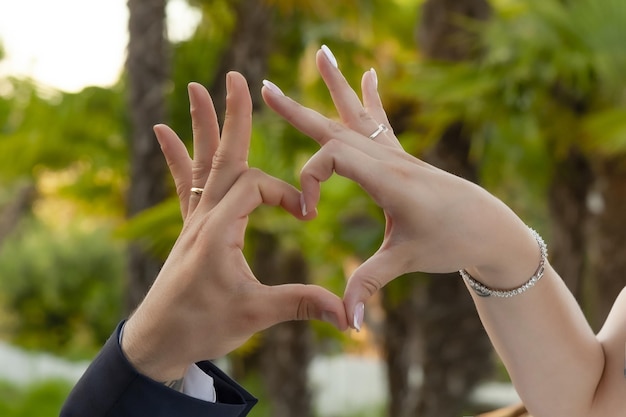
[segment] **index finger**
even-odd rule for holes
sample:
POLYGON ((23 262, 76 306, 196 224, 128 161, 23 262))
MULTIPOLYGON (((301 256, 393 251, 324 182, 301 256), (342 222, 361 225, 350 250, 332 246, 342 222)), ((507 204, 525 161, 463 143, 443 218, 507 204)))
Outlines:
POLYGON ((373 157, 380 153, 380 144, 349 128, 338 122, 334 121, 286 96, 272 84, 266 83, 262 90, 262 95, 267 105, 302 133, 312 138, 322 146, 333 139, 339 140, 345 143, 357 148, 373 157))
POLYGON ((301 170, 300 181, 302 189, 303 206, 310 208, 316 208, 320 197, 320 184, 330 178, 334 173, 352 180, 358 183, 373 199, 377 204, 381 205, 381 179, 379 161, 361 151, 338 140, 334 140, 329 142, 310 158, 301 170))
MULTIPOLYGON (((390 126, 386 116, 380 117, 381 109, 383 114, 382 105, 380 109, 372 106, 371 93, 369 90, 363 90, 364 102, 365 103, 367 92, 367 103, 371 109, 376 110, 377 119, 362 103, 355 91, 351 87, 336 64, 336 59, 328 47, 325 45, 316 53, 316 63, 320 73, 326 85, 342 121, 349 127, 365 136, 369 136, 382 122, 388 129, 390 126)), ((376 84, 377 80, 375 72, 369 71, 365 73, 363 81, 370 79, 370 84, 376 84)), ((384 143, 396 143, 388 135, 383 133, 380 137, 384 143)))

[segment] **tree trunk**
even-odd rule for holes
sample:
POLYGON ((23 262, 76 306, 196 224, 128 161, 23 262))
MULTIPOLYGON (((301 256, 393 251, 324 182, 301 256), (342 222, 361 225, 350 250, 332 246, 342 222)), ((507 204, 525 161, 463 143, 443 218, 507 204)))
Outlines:
MULTIPOLYGON (((308 368, 313 356, 313 339, 310 324, 306 322, 288 322, 274 326, 263 333, 262 345, 256 353, 245 361, 245 371, 260 370, 265 390, 271 406, 273 417, 306 417, 312 415, 312 396, 308 382, 308 368)), ((230 43, 225 49, 213 82, 209 88, 217 114, 221 117, 225 112, 225 97, 226 93, 224 80, 227 72, 233 70, 240 72, 247 80, 251 92, 254 111, 262 108, 261 88, 262 80, 266 77, 268 57, 271 49, 274 20, 274 9, 264 0, 239 0, 235 7, 236 23, 230 43)), ((256 231, 248 235, 247 244, 256 248, 251 262, 252 268, 260 281, 268 285, 276 285, 292 282, 306 282, 308 271, 304 258, 297 252, 287 252, 281 247, 279 238, 275 235, 256 231)))
POLYGON ((591 322, 594 329, 598 330, 604 322, 618 294, 626 285, 624 274, 626 267, 626 157, 618 157, 602 161, 593 167, 596 173, 596 180, 593 193, 598 203, 592 206, 593 212, 590 217, 589 238, 589 246, 591 269, 590 278, 593 284, 594 292, 594 307, 591 322))
POLYGON ((466 410, 468 397, 478 382, 493 372, 491 344, 478 317, 473 303, 464 285, 460 285, 457 274, 450 275, 434 276, 428 287, 428 309, 423 317, 424 357, 424 383, 422 387, 416 415, 423 416, 443 416, 458 417, 466 410))
MULTIPOLYGON (((493 349, 477 313, 472 299, 458 274, 453 274, 431 275, 427 287, 427 302, 421 317, 422 322, 424 350, 424 382, 421 388, 420 397, 416 415, 423 417, 458 417, 466 406, 469 395, 478 383, 493 372, 493 349)), ((470 140, 464 131, 462 123, 455 123, 447 129, 435 147, 424 159, 447 171, 477 183, 477 169, 469 160, 470 140)))
POLYGON ((456 62, 470 59, 477 53, 474 34, 465 27, 467 20, 478 21, 487 20, 491 14, 491 9, 487 0, 467 0, 463 1, 453 0, 427 0, 422 7, 422 15, 418 33, 418 38, 421 50, 427 57, 438 60, 456 62))
MULTIPOLYGON (((409 307, 401 305, 387 312, 387 358, 396 358, 388 364, 391 396, 390 412, 391 416, 458 417, 466 405, 469 394, 478 382, 492 372, 492 349, 466 288, 457 273, 450 276, 431 276, 423 291, 426 296, 417 308, 421 313, 413 314, 401 310, 409 307), (394 333, 411 327, 419 330, 422 348, 414 348, 422 354, 407 355, 402 344, 389 339, 394 333), (423 383, 418 387, 414 382, 415 361, 420 360, 423 373, 423 383), (403 366, 396 362, 401 358, 410 361, 403 366)), ((424 5, 418 34, 422 53, 431 59, 453 61, 471 59, 475 48, 474 38, 463 26, 460 19, 486 19, 490 14, 490 7, 485 0, 476 0, 460 2, 453 0, 427 0, 424 5)), ((477 178, 476 168, 469 160, 470 139, 464 131, 462 123, 455 123, 448 127, 434 149, 424 159, 443 169, 475 182, 477 178)))
POLYGON ((259 109, 262 105, 261 90, 262 80, 266 77, 268 56, 271 46, 273 21, 273 10, 266 1, 258 0, 239 0, 236 6, 236 23, 230 43, 224 52, 219 69, 209 90, 213 99, 216 111, 220 118, 225 112, 225 99, 226 93, 224 80, 226 73, 232 70, 240 72, 248 80, 253 102, 253 110, 259 109))
POLYGON ((587 199, 593 179, 593 175, 588 160, 577 150, 572 148, 564 160, 557 162, 555 169, 548 196, 551 228, 550 249, 550 262, 562 277, 579 302, 584 305, 587 301, 583 297, 584 288, 583 281, 587 246, 587 242, 585 226, 588 218, 587 199))
MULTIPOLYGON (((152 130, 153 125, 165 121, 165 90, 169 74, 168 42, 166 37, 165 14, 166 0, 129 0, 129 40, 126 67, 128 75, 129 107, 131 118, 132 139, 131 144, 131 170, 127 204, 128 217, 131 217, 145 209, 153 206, 162 201, 166 195, 165 179, 166 165, 152 130)), ((129 249, 128 272, 129 285, 128 289, 127 308, 131 311, 142 300, 147 290, 160 270, 161 261, 147 253, 137 244, 131 244, 129 249)))
POLYGON ((415 415, 419 399, 419 393, 423 378, 422 328, 415 324, 423 321, 416 319, 426 312, 419 307, 425 304, 425 294, 416 273, 393 281, 382 289, 382 306, 385 312, 385 324, 383 328, 383 341, 389 391, 389 415, 395 417, 411 417, 415 415))
MULTIPOLYGON (((262 345, 258 354, 259 367, 266 392, 270 402, 272 417, 312 417, 312 395, 308 382, 308 369, 313 356, 313 336, 309 321, 293 321, 278 324, 264 332, 262 345)), ((267 285, 279 285, 289 283, 306 283, 308 274, 307 263, 300 252, 282 250, 276 236, 268 233, 258 232, 253 236, 255 249, 253 270, 260 281, 267 285)))

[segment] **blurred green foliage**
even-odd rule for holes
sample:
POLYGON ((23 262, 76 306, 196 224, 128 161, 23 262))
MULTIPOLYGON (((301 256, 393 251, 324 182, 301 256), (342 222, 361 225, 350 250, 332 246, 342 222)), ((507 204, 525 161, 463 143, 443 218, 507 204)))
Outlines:
MULTIPOLYGON (((324 42, 331 47, 345 76, 358 93, 361 74, 372 66, 377 70, 383 103, 390 113, 416 109, 400 137, 406 149, 417 155, 433 143, 449 122, 462 119, 473 136, 473 157, 480 162, 483 183, 526 218, 544 216, 543 203, 554 160, 572 143, 597 156, 626 151, 626 105, 624 91, 626 56, 622 50, 626 8, 621 0, 538 1, 494 0, 495 14, 486 26, 469 25, 479 33, 482 58, 476 62, 448 64, 424 61, 416 46, 415 34, 421 0, 377 0, 340 2, 272 0, 267 2, 276 7, 267 78, 277 83, 286 94, 332 118, 337 118, 332 101, 314 66, 314 53, 324 42)), ((181 221, 174 189, 169 200, 126 222, 124 200, 128 178, 128 127, 124 77, 111 89, 90 87, 75 95, 47 89, 30 80, 0 79, 0 186, 5 188, 26 178, 41 187, 47 178, 62 173, 68 180, 39 198, 61 198, 77 207, 80 218, 92 218, 91 232, 76 228, 56 228, 51 220, 25 222, 9 240, 0 243, 0 287, 2 307, 8 312, 16 337, 23 345, 65 352, 96 347, 112 330, 120 314, 124 253, 115 237, 137 240, 164 259, 180 231, 181 221)), ((335 177, 323 184, 317 219, 303 224, 275 208, 263 208, 251 215, 250 228, 275 232, 285 247, 300 247, 312 267, 312 280, 341 295, 345 284, 347 258, 363 259, 373 253, 382 239, 384 216, 357 184, 335 177)), ((192 80, 211 86, 236 24, 233 0, 190 0, 202 13, 202 20, 192 38, 172 45, 172 80, 169 99, 169 123, 190 148, 192 136, 185 85, 192 80)), ((300 169, 319 146, 263 107, 255 115, 249 164, 298 186, 300 169)), ((390 291, 397 298, 407 293, 399 280, 390 291)))
POLYGON ((498 2, 494 17, 484 25, 470 25, 471 29, 478 32, 479 42, 475 46, 482 57, 476 61, 460 63, 420 62, 415 65, 415 79, 406 81, 401 87, 408 95, 420 97, 423 102, 421 123, 429 138, 435 138, 451 121, 463 120, 473 137, 473 154, 483 170, 482 183, 527 217, 533 215, 533 207, 541 207, 555 162, 566 157, 570 147, 581 148, 591 159, 626 154, 626 109, 625 88, 626 56, 623 52, 623 28, 626 23, 626 6, 619 0, 579 0, 572 2, 550 0, 514 1, 498 2))
POLYGON ((104 342, 121 317, 122 285, 124 258, 121 245, 111 241, 110 230, 102 227, 85 230, 75 226, 62 230, 54 230, 36 221, 32 221, 23 227, 20 233, 5 243, 0 252, 0 299, 6 315, 2 332, 18 344, 26 348, 43 349, 63 355, 83 358, 92 356, 104 342))
POLYGON ((70 392, 71 386, 68 382, 51 380, 35 383, 24 387, 15 385, 8 382, 0 381, 0 415, 4 417, 55 417, 59 415, 59 411, 65 399, 70 392))
MULTIPOLYGON (((409 74, 400 62, 404 59, 414 60, 417 55, 414 44, 413 35, 418 8, 414 2, 390 2, 377 0, 362 2, 339 2, 331 4, 314 0, 305 2, 275 1, 269 2, 276 7, 267 78, 273 80, 290 96, 334 119, 337 115, 329 95, 315 68, 315 52, 324 42, 329 45, 337 57, 343 73, 358 92, 362 73, 375 65, 381 80, 409 74), (388 25, 377 24, 380 19, 387 21, 388 25)), ((383 215, 356 183, 340 178, 334 177, 322 185, 322 198, 318 206, 318 218, 303 224, 275 208, 260 209, 251 215, 249 227, 272 232, 279 236, 284 247, 300 247, 312 267, 313 281, 341 294, 345 284, 344 260, 352 255, 362 259, 370 255, 381 242, 384 223, 383 215)), ((186 86, 191 79, 208 86, 213 83, 218 65, 235 25, 234 1, 190 1, 203 12, 202 22, 193 37, 173 46, 173 88, 170 98, 170 124, 190 148, 191 135, 186 86)), ((299 182, 299 171, 308 159, 320 147, 314 141, 299 132, 262 105, 254 117, 249 164, 297 186, 299 182)), ((122 236, 140 241, 160 256, 165 257, 178 233, 181 223, 176 199, 172 198, 134 218, 119 230, 122 236)))
POLYGON ((122 85, 109 89, 89 86, 79 93, 65 93, 42 87, 31 80, 8 78, 0 81, 0 115, 0 185, 6 187, 15 182, 30 179, 36 181, 44 177, 50 172, 71 172, 71 179, 59 192, 65 197, 85 206, 89 213, 106 214, 120 217, 125 211, 123 194, 128 166, 125 99, 122 85))

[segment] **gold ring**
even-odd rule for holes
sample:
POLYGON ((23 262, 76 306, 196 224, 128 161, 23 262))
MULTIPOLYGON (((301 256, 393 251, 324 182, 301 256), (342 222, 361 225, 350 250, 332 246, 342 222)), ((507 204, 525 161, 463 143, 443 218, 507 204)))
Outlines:
POLYGON ((194 194, 200 196, 202 195, 204 190, 203 188, 193 187, 192 187, 190 191, 194 194))

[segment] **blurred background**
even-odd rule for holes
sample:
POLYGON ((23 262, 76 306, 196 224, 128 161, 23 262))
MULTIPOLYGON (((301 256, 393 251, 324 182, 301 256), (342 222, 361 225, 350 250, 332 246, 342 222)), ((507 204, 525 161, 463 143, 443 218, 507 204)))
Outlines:
MULTIPOLYGON (((619 0, 341 0, 56 0, 0 0, 0 387, 0 416, 56 416, 68 391, 118 323, 141 300, 182 227, 174 188, 151 128, 166 121, 190 144, 191 135, 186 86, 189 81, 201 82, 211 91, 220 118, 224 111, 224 73, 234 69, 246 75, 253 95, 255 114, 250 164, 297 185, 299 169, 318 146, 268 110, 260 98, 261 80, 270 78, 292 97, 334 118, 334 107, 314 65, 315 51, 324 43, 332 49, 346 78, 358 90, 362 72, 375 67, 383 101, 395 132, 408 152, 487 188, 543 234, 549 244, 551 260, 579 301, 594 329, 598 330, 625 281, 626 257, 626 4, 619 0)), ((414 274, 393 281, 368 306, 364 331, 340 333, 323 323, 285 323, 258 335, 219 364, 262 401, 250 414, 255 417, 380 416, 456 417, 475 414, 519 402, 479 323, 471 299, 457 273, 439 276, 414 274)), ((384 216, 357 185, 335 177, 323 185, 318 219, 302 225, 275 208, 261 208, 251 216, 246 245, 247 258, 258 278, 265 283, 304 282, 322 284, 341 296, 349 272, 378 248, 384 228, 384 216)))

